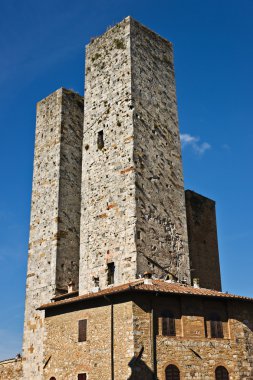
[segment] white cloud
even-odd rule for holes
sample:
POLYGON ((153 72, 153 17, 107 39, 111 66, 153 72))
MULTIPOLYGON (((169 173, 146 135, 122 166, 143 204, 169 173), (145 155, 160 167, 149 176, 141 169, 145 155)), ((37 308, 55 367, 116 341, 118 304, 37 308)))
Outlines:
POLYGON ((182 142, 182 148, 184 148, 188 146, 190 146, 196 154, 201 155, 211 148, 211 146, 209 143, 205 142, 200 142, 200 138, 198 137, 193 136, 189 134, 180 134, 181 144, 182 142))
POLYGON ((229 151, 230 151, 231 148, 230 147, 228 144, 223 144, 222 147, 224 150, 229 151))

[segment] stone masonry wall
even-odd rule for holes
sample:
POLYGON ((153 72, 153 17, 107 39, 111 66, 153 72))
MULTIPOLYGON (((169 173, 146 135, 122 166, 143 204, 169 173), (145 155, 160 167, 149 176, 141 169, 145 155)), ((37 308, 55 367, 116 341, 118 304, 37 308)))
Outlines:
POLYGON ((58 311, 47 313, 46 326, 45 356, 43 361, 47 364, 44 370, 44 379, 48 380, 51 376, 55 376, 57 380, 76 380, 78 373, 86 373, 89 380, 111 380, 111 354, 112 350, 111 341, 111 329, 113 324, 113 358, 114 380, 153 380, 157 367, 157 380, 165 380, 165 369, 170 363, 175 365, 180 369, 181 380, 213 380, 216 367, 221 365, 227 368, 230 380, 252 380, 253 366, 253 308, 250 302, 174 295, 168 296, 152 295, 148 296, 143 294, 134 296, 133 302, 126 299, 113 304, 113 313, 110 302, 100 301, 100 305, 80 306, 58 311), (175 318, 176 336, 163 336, 162 331, 162 320, 161 316, 163 311, 169 311, 173 313, 175 318), (217 312, 221 316, 224 338, 211 338, 209 315, 213 312, 217 312), (87 341, 78 344, 78 323, 79 319, 87 319, 87 341), (152 352, 156 352, 155 358, 153 366, 152 352), (154 312, 152 320, 152 308, 154 312), (111 317, 113 315, 113 323, 111 317))
MULTIPOLYGON (((252 380, 253 324, 253 307, 248 303, 232 301, 226 302, 209 299, 203 300, 196 297, 165 297, 167 298, 157 296, 154 303, 155 307, 156 321, 155 329, 156 333, 155 346, 156 344, 157 376, 158 380, 165 380, 165 369, 170 364, 176 365, 179 369, 181 378, 185 380, 214 380, 216 367, 221 365, 227 368, 230 380, 252 380), (175 315, 176 336, 163 336, 161 313, 167 309, 175 315), (209 313, 216 311, 221 317, 223 328, 224 338, 212 338, 210 331, 209 313)), ((143 358, 145 370, 151 369, 150 340, 149 332, 151 328, 150 309, 150 299, 143 297, 137 301, 134 310, 135 327, 137 340, 135 338, 135 350, 142 345, 146 354, 143 358)))
POLYGON ((187 222, 189 242, 190 264, 192 272, 192 277, 199 278, 200 286, 204 288, 208 288, 221 291, 221 279, 218 246, 216 219, 215 202, 192 191, 188 190, 185 193, 187 217, 187 222))
POLYGON ((134 239, 136 214, 135 209, 135 180, 133 156, 133 134, 131 85, 130 44, 130 19, 126 19, 89 44, 86 51, 85 103, 84 122, 82 188, 82 205, 80 251, 80 292, 83 293, 95 286, 92 277, 99 277, 99 284, 101 288, 107 287, 107 263, 115 262, 115 283, 127 282, 134 278, 136 273, 136 248, 134 239), (103 132, 104 147, 98 145, 98 132, 103 132))
POLYGON ((21 380, 22 378, 22 360, 20 359, 9 359, 11 360, 7 360, 0 362, 0 380, 21 380))
MULTIPOLYGON (((45 351, 44 361, 48 363, 44 370, 44 379, 47 380, 51 377, 55 376, 57 380, 77 380, 78 374, 83 373, 87 374, 89 380, 112 380, 111 371, 112 366, 111 361, 111 323, 112 309, 109 301, 108 305, 53 315, 46 318, 46 328, 45 351), (82 319, 87 319, 87 340, 83 342, 78 342, 78 321, 82 319)), ((114 377, 115 380, 128 379, 131 372, 130 368, 128 364, 131 360, 133 356, 132 308, 132 302, 113 305, 113 327, 114 377)))
POLYGON ((180 146, 178 127, 172 52, 171 44, 128 17, 120 23, 89 44, 86 51, 86 67, 82 189, 82 206, 80 252, 80 292, 84 293, 94 287, 93 277, 98 278, 101 289, 107 286, 107 264, 115 263, 115 284, 127 282, 134 279, 145 271, 150 269, 159 275, 171 272, 181 279, 185 278, 189 283, 189 271, 187 237, 180 146))
POLYGON ((79 234, 79 221, 80 195, 82 127, 83 123, 83 101, 79 95, 61 88, 37 104, 36 136, 34 166, 31 215, 29 248, 24 333, 23 341, 24 373, 24 380, 41 379, 41 374, 43 362, 43 340, 44 328, 43 324, 44 314, 36 309, 42 304, 49 301, 57 292, 58 287, 67 289, 67 283, 73 279, 78 286, 79 234))
POLYGON ((57 240, 58 244, 57 248, 56 277, 56 284, 57 288, 66 290, 69 282, 73 281, 78 290, 79 274, 79 256, 80 234, 80 219, 81 197, 81 181, 82 159, 82 144, 83 122, 83 98, 77 94, 63 89, 63 94, 61 132, 61 158, 60 171, 59 194, 59 210, 57 240))
POLYGON ((179 135, 172 44, 140 24, 134 20, 131 20, 131 55, 132 77, 132 92, 134 111, 134 160, 136 175, 135 181, 136 191, 136 202, 137 218, 136 231, 138 256, 137 273, 143 273, 148 270, 160 276, 170 272, 181 280, 190 281, 185 203, 180 140, 179 135))

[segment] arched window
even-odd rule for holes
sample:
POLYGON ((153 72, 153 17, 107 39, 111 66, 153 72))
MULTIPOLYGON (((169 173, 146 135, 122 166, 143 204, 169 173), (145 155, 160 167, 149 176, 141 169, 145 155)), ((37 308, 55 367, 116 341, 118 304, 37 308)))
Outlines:
POLYGON ((229 374, 226 368, 222 366, 218 366, 215 371, 215 380, 229 380, 229 374))
POLYGON ((162 335, 167 336, 175 336, 176 334, 175 321, 174 314, 168 311, 166 311, 162 313, 162 335))
POLYGON ((210 318, 210 325, 211 337, 216 338, 223 338, 223 329, 222 322, 220 317, 217 313, 213 313, 212 315, 211 313, 209 320, 210 318))
POLYGON ((166 380, 180 380, 180 372, 178 368, 174 365, 171 365, 167 366, 167 367, 165 371, 166 376, 166 380))
POLYGON ((50 380, 56 380, 56 378, 55 377, 51 377, 50 380))

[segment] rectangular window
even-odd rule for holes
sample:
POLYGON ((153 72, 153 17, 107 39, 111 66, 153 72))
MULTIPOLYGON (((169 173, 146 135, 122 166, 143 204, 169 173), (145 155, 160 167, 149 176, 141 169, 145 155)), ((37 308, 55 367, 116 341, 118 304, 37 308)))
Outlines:
POLYGON ((223 330, 222 321, 218 320, 212 320, 210 321, 211 333, 211 337, 214 338, 223 338, 223 330))
POLYGON ((104 137, 103 132, 102 130, 98 132, 97 139, 97 146, 99 150, 103 149, 104 147, 104 137))
POLYGON ((163 317, 162 320, 162 335, 167 336, 175 336, 176 334, 175 326, 175 322, 174 318, 168 317, 163 317))
POLYGON ((82 319, 84 320, 79 320, 78 323, 78 342, 83 342, 87 340, 87 319, 82 319))
POLYGON ((108 263, 107 268, 107 275, 108 285, 114 284, 114 278, 115 266, 113 262, 112 263, 108 263))
POLYGON ((78 380, 86 380, 87 378, 86 373, 81 373, 83 374, 78 374, 78 380))

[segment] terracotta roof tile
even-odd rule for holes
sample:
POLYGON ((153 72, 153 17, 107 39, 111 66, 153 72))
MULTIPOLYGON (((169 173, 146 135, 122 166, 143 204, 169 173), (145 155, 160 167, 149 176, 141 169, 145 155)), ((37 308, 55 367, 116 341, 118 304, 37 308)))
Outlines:
POLYGON ((145 283, 144 279, 140 279, 129 283, 111 287, 105 289, 94 293, 89 293, 68 299, 63 300, 42 305, 39 309, 41 310, 46 309, 53 308, 67 304, 82 302, 88 300, 115 294, 122 293, 129 291, 136 292, 153 292, 171 294, 211 297, 227 299, 233 299, 249 301, 253 302, 253 298, 235 295, 231 294, 203 288, 195 288, 195 287, 178 283, 173 283, 161 280, 151 279, 152 283, 150 284, 145 283))

